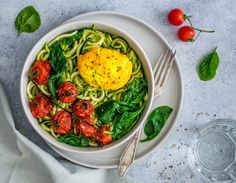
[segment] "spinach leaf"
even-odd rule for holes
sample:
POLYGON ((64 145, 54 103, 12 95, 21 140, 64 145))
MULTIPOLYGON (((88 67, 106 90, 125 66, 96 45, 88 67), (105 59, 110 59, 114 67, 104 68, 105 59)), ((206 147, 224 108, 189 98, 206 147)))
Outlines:
POLYGON ((218 68, 219 63, 219 59, 218 55, 216 51, 217 48, 215 48, 211 53, 206 56, 205 57, 199 64, 198 69, 198 75, 201 80, 206 81, 213 79, 215 77, 217 68, 218 68))
POLYGON ((118 114, 116 117, 112 131, 112 138, 115 139, 119 139, 125 135, 132 129, 139 117, 142 111, 145 106, 145 103, 140 109, 134 112, 130 111, 126 111, 121 114, 118 114))
POLYGON ((116 115, 117 110, 120 106, 116 101, 112 100, 111 100, 109 101, 108 101, 97 107, 95 111, 100 120, 102 124, 107 124, 113 121, 114 119, 115 113, 116 115))
POLYGON ((116 101, 120 106, 117 110, 118 113, 122 113, 126 111, 136 111, 138 108, 131 104, 121 101, 116 101))
POLYGON ((133 98, 135 99, 130 102, 133 104, 139 104, 141 100, 142 101, 143 100, 146 94, 147 90, 146 89, 142 91, 133 98))
POLYGON ((144 132, 147 137, 146 138, 141 140, 141 142, 145 142, 151 140, 157 136, 159 134, 165 123, 169 117, 173 109, 167 106, 160 106, 153 110, 151 114, 149 115, 147 123, 146 123, 144 128, 144 132))
POLYGON ((49 58, 51 66, 54 72, 59 73, 63 72, 65 68, 66 63, 66 59, 63 53, 63 51, 58 42, 56 42, 51 46, 50 51, 50 56, 49 58))
POLYGON ((127 86, 127 91, 123 96, 122 102, 123 101, 134 105, 138 103, 142 100, 143 100, 143 98, 147 90, 147 83, 145 79, 140 77, 141 78, 137 78, 127 86), (140 93, 142 93, 141 95, 140 97, 140 93))
POLYGON ((81 147, 85 147, 89 146, 89 141, 88 139, 83 137, 82 135, 77 135, 79 136, 72 134, 67 134, 63 136, 58 140, 61 142, 63 142, 70 145, 75 146, 81 147))
POLYGON ((107 124, 112 122, 113 123, 112 134, 112 138, 115 139, 119 139, 125 135, 132 129, 139 117, 146 104, 144 100, 147 90, 147 83, 145 79, 141 78, 137 78, 127 86, 127 91, 124 95, 120 101, 111 100, 104 103, 96 108, 95 111, 98 117, 101 124, 107 124), (142 106, 138 105, 141 101, 143 101, 143 105, 142 106))
POLYGON ((15 21, 15 25, 18 31, 17 35, 19 36, 21 32, 28 32, 28 33, 36 31, 40 26, 41 24, 40 16, 38 12, 37 12, 33 6, 28 6, 21 10, 21 11, 17 16, 15 21))
POLYGON ((48 82, 49 90, 54 98, 55 96, 56 98, 56 91, 58 87, 62 82, 61 75, 61 73, 58 73, 53 75, 49 78, 48 82))
POLYGON ((63 51, 67 51, 70 46, 74 41, 79 39, 82 35, 84 31, 84 29, 82 29, 75 34, 62 40, 60 43, 60 45, 63 51))
POLYGON ((103 124, 107 124, 113 121, 117 113, 124 113, 122 112, 137 110, 134 106, 129 104, 125 102, 112 100, 108 100, 110 101, 105 102, 101 105, 96 108, 95 111, 102 125, 103 124))
POLYGON ((62 82, 62 80, 61 76, 65 69, 66 63, 66 59, 63 53, 63 51, 58 42, 56 42, 51 46, 50 50, 50 54, 49 58, 52 69, 52 73, 55 73, 53 74, 52 74, 48 81, 49 89, 53 97, 56 97, 56 91, 58 87, 62 82))

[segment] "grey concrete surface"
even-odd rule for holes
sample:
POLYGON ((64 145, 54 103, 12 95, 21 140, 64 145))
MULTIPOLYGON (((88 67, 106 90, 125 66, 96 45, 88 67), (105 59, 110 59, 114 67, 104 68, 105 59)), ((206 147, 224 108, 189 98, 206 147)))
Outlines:
POLYGON ((220 118, 232 118, 236 119, 236 12, 236 0, 196 0, 192 1, 182 0, 168 0, 164 1, 152 0, 132 0, 128 1, 122 0, 118 1, 106 0, 96 1, 98 0, 71 0, 67 1, 59 0, 40 0, 36 1, 24 0, 0 0, 0 82, 2 82, 7 92, 17 129, 32 141, 53 155, 57 158, 62 158, 52 151, 34 131, 27 121, 20 102, 19 88, 20 74, 27 55, 36 42, 46 33, 53 28, 59 25, 64 21, 72 17, 82 13, 94 11, 105 10, 122 12, 142 19, 158 30, 176 49, 183 75, 185 92, 182 112, 176 125, 169 136, 156 152, 149 156, 145 159, 136 163, 130 170, 128 174, 138 179, 148 183, 160 183, 164 182, 173 183, 196 182, 196 178, 188 167, 187 156, 187 149, 194 131, 202 125, 213 119, 220 118), (179 41, 176 35, 178 28, 169 25, 166 19, 166 15, 169 10, 176 7, 182 8, 188 14, 193 16, 193 23, 197 26, 215 30, 215 34, 202 34, 196 42, 192 43, 184 43, 179 41), (32 5, 37 9, 41 16, 42 22, 40 29, 31 34, 23 34, 19 37, 16 36, 16 31, 14 25, 15 18, 19 11, 27 5, 32 5), (220 63, 216 77, 212 80, 208 82, 201 82, 197 76, 196 67, 202 57, 217 46, 220 59, 220 63))

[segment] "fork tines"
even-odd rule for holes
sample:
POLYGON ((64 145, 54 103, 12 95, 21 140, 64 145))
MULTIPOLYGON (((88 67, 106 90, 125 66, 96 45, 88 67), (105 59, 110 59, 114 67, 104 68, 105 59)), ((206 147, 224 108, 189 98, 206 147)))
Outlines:
POLYGON ((158 90, 162 89, 162 88, 166 82, 166 80, 168 77, 170 71, 172 67, 172 63, 173 64, 176 52, 169 49, 166 49, 168 50, 162 52, 161 56, 159 57, 157 62, 154 68, 154 79, 155 87, 156 87, 160 88, 158 90))

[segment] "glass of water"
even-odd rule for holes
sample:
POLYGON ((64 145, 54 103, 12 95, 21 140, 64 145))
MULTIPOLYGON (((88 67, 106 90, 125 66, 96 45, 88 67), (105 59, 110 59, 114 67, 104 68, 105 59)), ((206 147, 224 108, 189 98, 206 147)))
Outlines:
POLYGON ((218 119, 210 122, 205 125, 194 134, 193 139, 188 151, 188 158, 189 164, 191 168, 194 172, 200 181, 201 180, 205 182, 224 183, 231 183, 236 182, 236 158, 235 154, 236 148, 236 121, 231 119, 218 119))

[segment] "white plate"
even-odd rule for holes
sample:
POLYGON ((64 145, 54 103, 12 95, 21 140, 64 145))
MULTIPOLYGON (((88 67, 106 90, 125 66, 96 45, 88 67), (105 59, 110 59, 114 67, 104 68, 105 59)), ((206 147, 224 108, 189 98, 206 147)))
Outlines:
MULTIPOLYGON (((82 20, 89 20, 98 21, 111 24, 125 31, 133 37, 140 45, 146 53, 153 67, 161 53, 164 50, 169 46, 166 40, 153 28, 144 22, 136 18, 119 13, 106 11, 100 11, 96 12, 93 12, 80 15, 70 19, 64 23, 82 20)), ((164 127, 159 135, 154 140, 147 142, 138 144, 136 159, 140 159, 157 149, 157 148, 167 135, 170 131, 178 117, 181 108, 183 97, 183 82, 181 72, 178 63, 177 59, 176 59, 164 90, 163 95, 155 100, 153 104, 153 108, 162 105, 166 105, 171 106, 174 110, 170 118, 164 127)), ((97 168, 113 168, 117 167, 119 163, 119 159, 127 143, 112 149, 112 150, 94 154, 87 154, 78 156, 77 154, 61 150, 49 144, 56 152, 65 158, 77 164, 83 165, 88 167, 97 168)), ((142 129, 141 139, 145 137, 142 129)))

